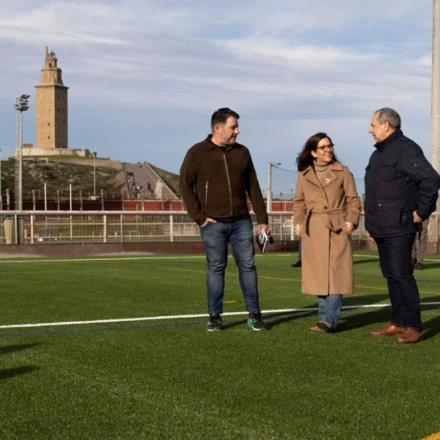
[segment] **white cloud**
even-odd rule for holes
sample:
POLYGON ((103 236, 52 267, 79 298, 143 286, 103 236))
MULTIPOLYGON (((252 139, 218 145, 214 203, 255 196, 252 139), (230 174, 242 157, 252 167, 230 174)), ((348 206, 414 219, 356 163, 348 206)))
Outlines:
MULTIPOLYGON (((186 138, 200 139, 192 127, 206 127, 211 112, 222 105, 238 109, 248 133, 260 133, 260 137, 251 138, 255 154, 264 161, 264 149, 272 135, 261 131, 265 121, 270 120, 270 129, 278 130, 276 154, 292 154, 290 143, 284 140, 292 129, 297 135, 294 145, 300 145, 308 135, 324 126, 333 131, 350 134, 346 140, 341 134, 340 148, 352 151, 351 143, 361 145, 369 136, 356 134, 360 119, 368 121, 373 110, 389 104, 406 115, 429 119, 431 74, 431 1, 398 0, 361 2, 349 0, 271 0, 252 0, 211 2, 204 0, 49 1, 43 0, 19 0, 2 5, 0 20, 0 57, 5 61, 0 72, 0 103, 7 113, 15 97, 24 92, 31 93, 40 80, 45 45, 57 53, 65 84, 70 87, 69 100, 72 107, 69 131, 76 143, 88 143, 79 115, 93 109, 89 117, 99 127, 136 121, 140 126, 131 128, 127 147, 127 131, 122 127, 109 138, 107 133, 93 132, 93 140, 109 150, 109 157, 120 153, 119 145, 124 144, 125 160, 149 160, 164 168, 178 142, 189 143, 186 138), (139 157, 139 143, 152 139, 161 148, 150 148, 151 158, 139 157), (174 139, 169 130, 156 128, 179 125, 180 139, 174 139), (194 125, 194 118, 203 119, 194 125), (121 119, 120 114, 132 116, 121 119)), ((14 133, 0 118, 0 133, 14 133)), ((8 138, 3 144, 12 144, 8 138)))

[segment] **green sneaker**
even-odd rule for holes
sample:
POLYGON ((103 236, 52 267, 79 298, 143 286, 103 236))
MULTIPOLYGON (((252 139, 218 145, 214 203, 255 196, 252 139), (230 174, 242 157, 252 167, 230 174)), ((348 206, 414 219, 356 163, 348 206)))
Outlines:
POLYGON ((260 310, 254 310, 250 312, 249 313, 248 319, 247 324, 248 322, 248 327, 254 330, 255 331, 262 331, 267 330, 267 327, 265 323, 262 319, 262 316, 260 310))
POLYGON ((207 328, 208 332, 216 332, 221 331, 223 330, 222 321, 222 320, 219 313, 213 313, 209 314, 209 320, 207 326, 209 327, 207 328))

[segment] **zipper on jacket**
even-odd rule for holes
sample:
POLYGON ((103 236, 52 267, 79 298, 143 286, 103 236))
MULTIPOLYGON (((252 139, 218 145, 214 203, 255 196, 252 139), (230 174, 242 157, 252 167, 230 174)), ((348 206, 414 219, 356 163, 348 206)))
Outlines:
POLYGON ((227 178, 229 191, 230 205, 230 217, 232 217, 233 213, 233 212, 232 193, 230 179, 227 163, 225 151, 225 153, 223 154, 226 171, 227 178))
POLYGON ((205 185, 205 205, 207 205, 208 199, 208 195, 209 181, 207 181, 205 185))

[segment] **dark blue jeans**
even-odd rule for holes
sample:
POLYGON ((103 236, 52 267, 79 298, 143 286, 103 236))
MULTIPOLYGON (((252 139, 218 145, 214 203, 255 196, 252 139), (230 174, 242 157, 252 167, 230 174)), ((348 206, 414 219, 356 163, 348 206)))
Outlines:
POLYGON ((255 264, 255 256, 253 240, 253 227, 250 218, 229 223, 208 223, 205 227, 200 228, 201 236, 205 249, 208 266, 207 281, 207 291, 208 307, 209 313, 223 313, 223 300, 225 281, 225 271, 228 260, 228 243, 230 243, 232 251, 239 273, 239 280, 246 306, 246 311, 259 310, 259 296, 257 282, 257 276, 255 264))
POLYGON ((375 238, 378 248, 382 273, 387 280, 392 309, 391 312, 391 323, 397 326, 421 331, 422 327, 420 309, 420 299, 417 285, 413 275, 413 268, 411 254, 412 247, 415 239, 415 234, 412 233, 394 237, 382 238, 375 238))

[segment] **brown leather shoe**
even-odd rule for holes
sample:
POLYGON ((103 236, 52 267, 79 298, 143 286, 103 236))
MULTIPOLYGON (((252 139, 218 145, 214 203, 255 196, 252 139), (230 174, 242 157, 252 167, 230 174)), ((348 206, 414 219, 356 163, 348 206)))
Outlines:
POLYGON ((317 326, 319 328, 324 331, 328 333, 335 333, 335 329, 328 323, 323 321, 318 321, 317 326))
POLYGON ((372 330, 368 333, 373 336, 390 336, 404 333, 406 329, 401 327, 396 326, 390 323, 381 329, 377 330, 372 330))
POLYGON ((422 333, 410 328, 407 328, 402 336, 397 339, 397 343, 402 344, 409 344, 416 343, 422 340, 422 333))

